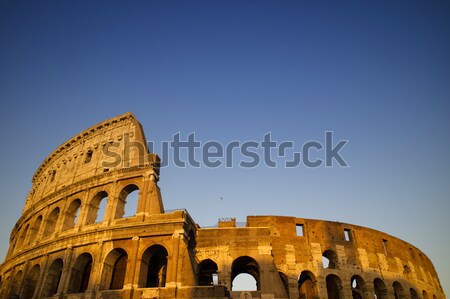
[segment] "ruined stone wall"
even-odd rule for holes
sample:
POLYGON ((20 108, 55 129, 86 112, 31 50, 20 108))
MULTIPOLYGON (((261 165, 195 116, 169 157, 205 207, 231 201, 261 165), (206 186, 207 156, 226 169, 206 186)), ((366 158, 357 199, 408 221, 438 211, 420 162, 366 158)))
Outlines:
POLYGON ((270 216, 249 216, 245 224, 236 224, 235 218, 220 220, 217 227, 200 228, 185 210, 164 211, 159 186, 159 157, 148 152, 144 134, 140 124, 130 112, 89 128, 58 147, 42 164, 33 177, 33 184, 21 216, 11 233, 9 249, 5 261, 0 267, 0 298, 245 298, 334 298, 445 298, 432 263, 420 250, 401 240, 381 232, 355 225, 290 217, 270 216), (242 273, 251 275, 256 283, 256 290, 245 292, 234 290, 233 280, 242 273), (128 200, 133 192, 139 194, 131 215, 124 215, 125 209, 132 204, 128 200))

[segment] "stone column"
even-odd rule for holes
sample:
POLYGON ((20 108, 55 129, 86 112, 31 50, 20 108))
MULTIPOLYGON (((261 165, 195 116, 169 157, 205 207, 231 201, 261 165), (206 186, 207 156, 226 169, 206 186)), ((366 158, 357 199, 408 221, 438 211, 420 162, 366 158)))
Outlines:
POLYGON ((140 262, 141 258, 142 257, 138 257, 140 241, 140 239, 138 236, 134 236, 132 239, 131 256, 128 257, 127 270, 124 283, 124 288, 130 289, 134 289, 138 288, 139 280, 139 275, 140 269, 138 269, 138 267, 140 268, 140 263, 138 263, 138 259, 140 262))
POLYGON ((64 259, 64 263, 62 273, 61 280, 58 289, 58 294, 68 293, 70 275, 71 273, 72 264, 73 248, 69 246, 66 251, 64 259))

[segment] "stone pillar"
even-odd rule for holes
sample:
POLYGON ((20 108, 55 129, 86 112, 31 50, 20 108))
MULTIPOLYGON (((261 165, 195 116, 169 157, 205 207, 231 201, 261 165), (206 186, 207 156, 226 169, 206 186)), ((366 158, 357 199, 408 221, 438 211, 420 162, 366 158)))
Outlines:
POLYGON ((178 262, 179 250, 180 243, 184 235, 184 231, 182 230, 175 230, 172 236, 172 253, 170 257, 168 262, 169 270, 166 277, 166 286, 171 287, 177 287, 178 262))
POLYGON ((130 257, 129 255, 128 260, 127 270, 124 283, 124 288, 130 289, 134 289, 138 288, 139 281, 140 263, 138 263, 138 259, 140 262, 141 258, 140 256, 138 257, 140 241, 140 239, 137 235, 132 238, 132 244, 130 257))
POLYGON ((97 243, 97 248, 96 252, 98 252, 98 254, 97 255, 93 257, 93 263, 91 271, 90 279, 87 291, 96 291, 100 289, 100 285, 102 277, 103 264, 102 261, 104 260, 103 255, 104 243, 101 241, 97 243))
POLYGON ((73 249, 74 248, 70 247, 65 252, 63 269, 62 271, 61 280, 58 289, 58 294, 67 293, 68 291, 71 271, 73 261, 72 260, 73 253, 73 249))
POLYGON ((154 214, 159 214, 164 213, 164 211, 161 194, 160 195, 160 190, 157 184, 158 179, 156 174, 152 169, 145 174, 143 188, 141 196, 139 197, 139 201, 138 206, 137 215, 144 215, 144 218, 154 214))
POLYGON ((49 254, 47 254, 44 256, 44 260, 42 264, 41 265, 42 269, 40 272, 40 274, 37 283, 34 295, 35 298, 40 298, 41 296, 42 291, 45 286, 44 287, 45 279, 46 275, 47 277, 48 268, 49 254))

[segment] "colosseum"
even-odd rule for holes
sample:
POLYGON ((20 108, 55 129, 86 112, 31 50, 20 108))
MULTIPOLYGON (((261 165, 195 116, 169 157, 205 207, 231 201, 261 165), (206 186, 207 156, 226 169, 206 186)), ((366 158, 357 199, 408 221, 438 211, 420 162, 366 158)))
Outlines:
POLYGON ((11 233, 9 247, 4 263, 0 267, 0 298, 111 298, 133 299, 140 298, 238 298, 242 299, 307 298, 335 299, 352 298, 413 298, 445 298, 434 266, 425 254, 411 244, 382 232, 351 224, 283 216, 248 216, 245 225, 239 225, 234 218, 220 219, 215 227, 202 228, 194 221, 186 210, 165 211, 158 184, 160 171, 158 156, 149 152, 142 127, 133 114, 127 113, 94 125, 62 144, 44 160, 32 178, 32 185, 21 216, 11 233), (236 277, 243 274, 250 275, 256 286, 250 290, 237 290, 233 286, 236 277), (136 197, 136 205, 132 207, 134 215, 124 214, 128 198, 133 193, 136 197))

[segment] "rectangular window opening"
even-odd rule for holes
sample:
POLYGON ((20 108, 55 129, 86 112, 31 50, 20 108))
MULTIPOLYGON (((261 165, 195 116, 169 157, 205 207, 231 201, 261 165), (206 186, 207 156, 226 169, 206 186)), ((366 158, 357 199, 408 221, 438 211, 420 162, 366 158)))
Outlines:
POLYGON ((344 229, 344 233, 345 241, 351 241, 350 229, 344 229))
POLYGON ((304 229, 303 224, 296 224, 296 235, 299 236, 303 237, 304 235, 304 229))

